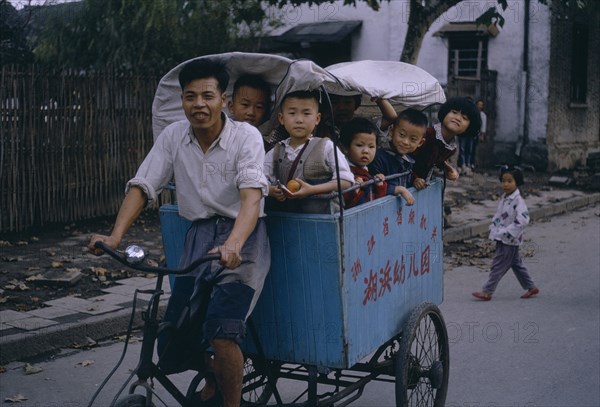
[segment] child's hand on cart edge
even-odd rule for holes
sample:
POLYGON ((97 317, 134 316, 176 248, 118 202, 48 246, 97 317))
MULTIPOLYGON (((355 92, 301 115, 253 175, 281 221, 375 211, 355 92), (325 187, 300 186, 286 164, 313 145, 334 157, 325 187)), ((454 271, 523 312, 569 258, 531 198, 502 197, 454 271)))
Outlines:
POLYGON ((221 259, 220 257, 219 263, 223 266, 230 269, 234 269, 240 266, 242 262, 242 259, 240 253, 240 248, 238 244, 231 245, 226 242, 223 246, 218 246, 208 251, 208 254, 220 253, 221 259))
POLYGON ((87 246, 88 252, 97 256, 104 254, 104 252, 102 249, 95 247, 95 243, 99 241, 104 243, 108 246, 115 250, 117 249, 121 241, 115 237, 111 236, 93 234, 87 246))
POLYGON ((425 179, 421 178, 416 178, 413 183, 414 187, 418 190, 422 190, 426 188, 429 184, 425 179))
POLYGON ((395 195, 399 195, 403 197, 405 200, 408 206, 414 205, 415 201, 415 200, 413 196, 408 189, 402 186, 397 186, 395 189, 395 195))

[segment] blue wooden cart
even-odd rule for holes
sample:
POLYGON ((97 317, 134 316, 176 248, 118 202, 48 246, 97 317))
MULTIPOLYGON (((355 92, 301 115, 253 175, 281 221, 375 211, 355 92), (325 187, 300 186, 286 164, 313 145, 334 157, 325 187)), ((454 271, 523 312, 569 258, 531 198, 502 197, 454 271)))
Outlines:
MULTIPOLYGON (((449 367, 448 337, 443 319, 437 306, 443 301, 442 180, 434 180, 426 190, 413 192, 417 203, 408 207, 399 197, 389 196, 332 215, 270 213, 267 217, 272 254, 272 265, 261 296, 252 316, 252 340, 247 340, 244 351, 247 356, 243 395, 244 405, 266 405, 344 406, 361 396, 365 384, 373 380, 395 383, 396 405, 443 406, 446 398, 449 367), (277 390, 277 382, 283 379, 304 380, 308 386, 288 401, 277 390)), ((161 206, 160 213, 164 247, 168 266, 175 268, 182 250, 184 235, 190 223, 178 216, 176 203, 161 206)))

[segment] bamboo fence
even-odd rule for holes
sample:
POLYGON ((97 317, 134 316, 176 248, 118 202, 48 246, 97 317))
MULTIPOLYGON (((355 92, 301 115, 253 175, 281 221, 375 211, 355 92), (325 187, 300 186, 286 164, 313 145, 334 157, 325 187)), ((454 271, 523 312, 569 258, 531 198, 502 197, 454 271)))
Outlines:
POLYGON ((68 222, 115 214, 123 197, 125 184, 133 175, 152 144, 151 107, 159 77, 122 75, 112 72, 81 73, 77 72, 52 72, 36 66, 2 66, 0 81, 0 233, 21 231, 57 222, 68 222))

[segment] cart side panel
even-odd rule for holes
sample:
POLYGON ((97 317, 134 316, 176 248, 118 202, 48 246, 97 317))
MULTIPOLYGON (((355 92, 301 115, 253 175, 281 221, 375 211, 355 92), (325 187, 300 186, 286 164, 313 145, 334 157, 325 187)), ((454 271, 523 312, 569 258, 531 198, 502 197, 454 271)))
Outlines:
MULTIPOLYGON (((283 361, 335 367, 346 365, 346 359, 344 343, 341 289, 339 282, 341 265, 338 224, 334 217, 325 215, 274 214, 268 216, 268 231, 271 244, 272 258, 271 270, 265 282, 265 286, 253 314, 253 319, 258 329, 262 346, 268 358, 283 361)), ((252 350, 252 345, 248 340, 247 349, 252 350)))
POLYGON ((428 189, 414 193, 416 202, 413 206, 408 206, 398 197, 386 197, 363 206, 346 211, 344 221, 344 252, 343 297, 347 326, 348 362, 350 366, 359 361, 395 335, 399 333, 410 312, 419 304, 426 301, 440 304, 443 298, 442 183, 436 180, 428 189))

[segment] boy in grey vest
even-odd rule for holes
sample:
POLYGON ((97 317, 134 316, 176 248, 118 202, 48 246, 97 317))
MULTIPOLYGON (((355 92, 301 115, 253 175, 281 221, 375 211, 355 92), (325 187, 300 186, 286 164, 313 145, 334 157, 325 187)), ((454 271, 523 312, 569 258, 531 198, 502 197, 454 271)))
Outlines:
POLYGON ((330 193, 337 190, 337 184, 334 154, 338 154, 339 171, 342 190, 348 188, 353 184, 354 178, 345 157, 330 139, 311 136, 321 117, 319 110, 319 90, 314 91, 298 91, 287 94, 282 102, 278 118, 289 134, 289 138, 279 142, 266 155, 264 168, 270 184, 267 206, 272 210, 311 213, 330 213, 330 200, 310 199, 314 195, 330 193), (295 188, 287 188, 289 181, 296 181, 295 188))

